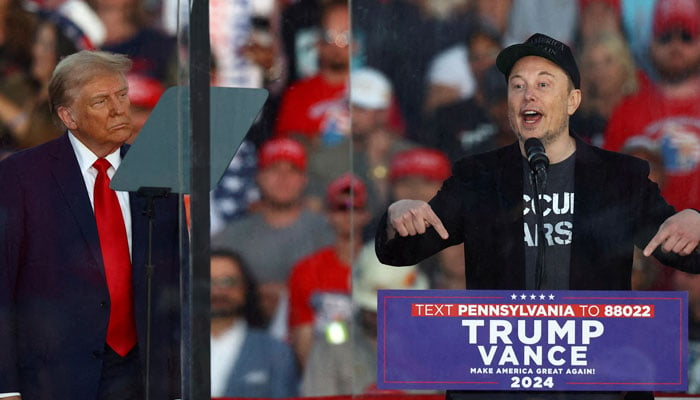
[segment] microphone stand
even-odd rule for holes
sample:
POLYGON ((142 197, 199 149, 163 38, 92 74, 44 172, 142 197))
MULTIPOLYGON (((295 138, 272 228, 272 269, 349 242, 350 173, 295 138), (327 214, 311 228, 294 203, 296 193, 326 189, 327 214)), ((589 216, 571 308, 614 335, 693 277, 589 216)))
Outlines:
POLYGON ((547 174, 545 168, 539 168, 536 170, 532 170, 530 176, 530 181, 533 188, 535 198, 534 202, 537 228, 537 244, 538 250, 536 262, 535 287, 538 291, 541 288, 544 272, 546 245, 543 210, 541 194, 545 194, 547 174))
POLYGON ((151 356, 150 352, 151 342, 151 325, 152 303, 152 278, 155 268, 152 262, 152 248, 153 224, 155 217, 155 198, 165 198, 170 192, 170 188, 152 187, 140 187, 137 192, 138 196, 146 198, 146 204, 142 212, 148 219, 148 232, 147 249, 146 272, 147 294, 146 317, 146 333, 145 366, 145 400, 150 399, 150 362, 151 356))

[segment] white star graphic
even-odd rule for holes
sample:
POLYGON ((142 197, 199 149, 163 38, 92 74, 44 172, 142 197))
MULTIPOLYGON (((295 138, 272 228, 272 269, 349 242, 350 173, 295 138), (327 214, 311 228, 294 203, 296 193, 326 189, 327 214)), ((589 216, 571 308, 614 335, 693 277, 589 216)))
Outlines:
POLYGON ((520 298, 523 300, 527 299, 527 294, 526 296, 523 292, 523 294, 521 294, 520 298))
POLYGON ((516 300, 518 296, 517 295, 513 293, 511 296, 512 301, 513 300, 516 300))
POLYGON ((550 300, 554 300, 555 296, 552 294, 550 294, 549 297, 550 300))
POLYGON ((545 300, 546 296, 544 294, 540 294, 539 298, 541 299, 539 300, 545 300))
POLYGON ((530 297, 531 300, 534 300, 538 297, 534 294, 531 294, 530 297))

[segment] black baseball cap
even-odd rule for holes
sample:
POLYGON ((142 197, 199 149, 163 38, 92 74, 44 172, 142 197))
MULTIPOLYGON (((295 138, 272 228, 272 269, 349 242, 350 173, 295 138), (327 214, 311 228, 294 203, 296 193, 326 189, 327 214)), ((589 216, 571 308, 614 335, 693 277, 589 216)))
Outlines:
POLYGON ((572 80, 576 89, 580 89, 580 73, 573 55, 570 48, 562 42, 541 33, 536 33, 527 39, 524 43, 512 45, 501 51, 497 57, 496 64, 499 70, 504 74, 507 81, 514 64, 520 59, 527 56, 538 56, 549 60, 557 65, 565 71, 572 80))

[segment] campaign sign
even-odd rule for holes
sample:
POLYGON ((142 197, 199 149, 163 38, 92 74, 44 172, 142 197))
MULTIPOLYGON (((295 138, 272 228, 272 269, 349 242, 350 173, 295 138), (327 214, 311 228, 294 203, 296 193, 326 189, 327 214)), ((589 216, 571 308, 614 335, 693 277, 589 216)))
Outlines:
POLYGON ((586 291, 532 291, 380 290, 378 297, 378 386, 382 389, 426 389, 574 391, 687 391, 687 292, 586 291))

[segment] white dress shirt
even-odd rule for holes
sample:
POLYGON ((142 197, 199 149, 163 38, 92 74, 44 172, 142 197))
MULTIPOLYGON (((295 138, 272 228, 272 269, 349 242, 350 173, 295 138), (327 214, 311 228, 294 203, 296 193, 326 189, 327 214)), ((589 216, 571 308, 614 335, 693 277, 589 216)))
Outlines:
MULTIPOLYGON (((94 186, 97 175, 97 171, 92 165, 99 158, 69 131, 69 138, 74 150, 83 177, 90 201, 94 212, 94 186)), ((120 191, 116 191, 122 213, 127 235, 130 255, 132 251, 132 242, 131 219, 129 196, 129 192, 120 191)), ((121 162, 120 148, 105 157, 109 161, 112 166, 107 171, 109 177, 111 180, 121 162)))
POLYGON ((211 397, 222 397, 224 393, 230 375, 239 356, 247 330, 247 322, 243 319, 237 319, 234 325, 217 337, 212 336, 210 341, 211 353, 211 397))

